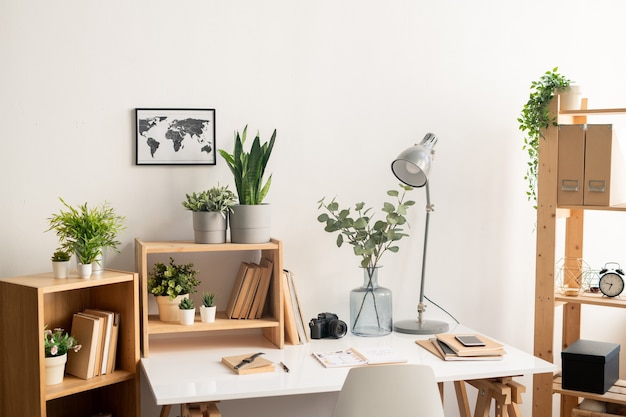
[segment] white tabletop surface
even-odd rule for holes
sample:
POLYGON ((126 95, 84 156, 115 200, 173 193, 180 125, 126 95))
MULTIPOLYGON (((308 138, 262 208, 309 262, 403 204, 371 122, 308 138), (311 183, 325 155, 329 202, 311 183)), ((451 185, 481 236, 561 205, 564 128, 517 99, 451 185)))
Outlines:
MULTIPOLYGON (((140 359, 143 372, 158 405, 264 397, 340 391, 349 368, 325 368, 312 356, 312 352, 328 352, 347 348, 390 347, 412 363, 425 364, 431 366, 439 382, 546 373, 553 373, 556 369, 554 365, 513 347, 505 345, 506 354, 501 361, 443 361, 416 344, 415 340, 431 337, 394 333, 380 337, 358 337, 349 335, 339 339, 318 339, 302 345, 285 345, 285 349, 277 349, 270 343, 258 337, 242 336, 223 335, 219 337, 203 337, 151 340, 149 358, 140 359), (237 375, 220 362, 222 357, 259 352, 265 352, 264 357, 276 363, 275 372, 246 375, 237 375), (281 361, 289 367, 290 373, 286 372, 278 365, 281 361)), ((476 333, 461 325, 452 326, 451 333, 476 333)))

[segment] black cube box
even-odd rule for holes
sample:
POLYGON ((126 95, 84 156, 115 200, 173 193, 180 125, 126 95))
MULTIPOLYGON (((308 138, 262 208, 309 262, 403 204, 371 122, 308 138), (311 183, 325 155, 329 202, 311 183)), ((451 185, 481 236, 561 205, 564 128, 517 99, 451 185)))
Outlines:
POLYGON ((619 357, 620 345, 618 344, 580 339, 561 352, 562 363, 562 388, 564 389, 603 394, 619 379, 619 357))

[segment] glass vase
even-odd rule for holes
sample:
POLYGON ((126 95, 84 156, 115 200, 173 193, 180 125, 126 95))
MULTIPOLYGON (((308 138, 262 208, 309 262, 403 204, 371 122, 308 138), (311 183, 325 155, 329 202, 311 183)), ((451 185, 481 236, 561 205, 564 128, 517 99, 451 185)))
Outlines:
POLYGON ((358 336, 382 336, 391 333, 392 329, 392 294, 391 290, 378 285, 378 272, 380 267, 374 268, 363 268, 363 273, 364 281, 362 286, 354 289, 350 293, 350 328, 352 333, 358 336))

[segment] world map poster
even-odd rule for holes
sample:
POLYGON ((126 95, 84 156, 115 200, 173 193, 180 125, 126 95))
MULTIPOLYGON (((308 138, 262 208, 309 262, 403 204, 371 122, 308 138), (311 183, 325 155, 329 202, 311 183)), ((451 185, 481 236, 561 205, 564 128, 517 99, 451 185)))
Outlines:
POLYGON ((136 108, 136 165, 216 165, 215 136, 215 109, 156 109, 136 108))

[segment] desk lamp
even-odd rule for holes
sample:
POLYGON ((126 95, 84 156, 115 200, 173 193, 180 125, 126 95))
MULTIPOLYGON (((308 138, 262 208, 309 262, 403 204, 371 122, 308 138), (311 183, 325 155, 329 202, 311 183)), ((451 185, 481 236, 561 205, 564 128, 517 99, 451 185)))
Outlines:
POLYGON ((423 314, 426 308, 424 301, 425 267, 426 261, 429 221, 430 213, 435 209, 431 203, 430 198, 428 177, 434 153, 434 147, 438 140, 435 134, 427 133, 422 142, 403 151, 391 164, 392 171, 397 178, 404 183, 415 188, 425 187, 426 195, 426 212, 420 288, 419 302, 417 309, 417 320, 403 320, 395 323, 393 328, 396 332, 412 334, 433 334, 446 332, 449 327, 446 322, 423 319, 423 314))

